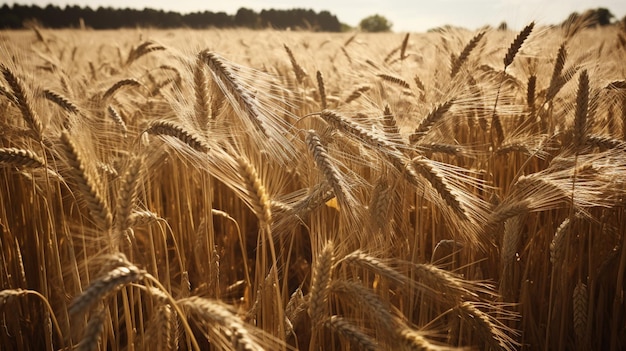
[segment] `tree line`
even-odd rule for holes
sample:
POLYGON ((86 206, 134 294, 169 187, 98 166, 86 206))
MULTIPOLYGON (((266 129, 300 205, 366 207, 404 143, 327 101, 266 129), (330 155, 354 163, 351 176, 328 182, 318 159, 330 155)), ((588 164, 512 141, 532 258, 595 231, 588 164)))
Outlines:
POLYGON ((43 8, 36 5, 21 5, 15 4, 11 6, 5 4, 0 9, 0 28, 7 29, 19 29, 34 23, 45 28, 74 28, 84 26, 95 29, 113 29, 138 27, 167 28, 179 28, 184 27, 197 29, 208 28, 232 28, 239 27, 257 29, 267 28, 284 29, 304 29, 318 31, 337 32, 342 30, 347 25, 340 23, 336 16, 327 11, 316 12, 312 10, 302 9, 278 10, 271 9, 258 12, 245 8, 240 8, 234 16, 223 12, 215 12, 207 11, 182 14, 177 12, 157 10, 148 8, 141 10, 127 8, 123 9, 117 9, 109 7, 99 7, 94 10, 89 7, 69 6, 62 8, 53 5, 49 5, 43 8))

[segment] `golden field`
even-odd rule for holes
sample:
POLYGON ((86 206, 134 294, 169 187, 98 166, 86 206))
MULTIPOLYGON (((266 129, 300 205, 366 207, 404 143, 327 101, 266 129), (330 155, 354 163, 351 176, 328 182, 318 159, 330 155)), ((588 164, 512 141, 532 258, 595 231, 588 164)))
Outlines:
POLYGON ((422 34, 339 34, 245 30, 163 31, 144 29, 114 31, 44 30, 0 32, 0 349, 5 350, 518 350, 617 350, 626 348, 626 241, 626 32, 619 27, 589 28, 577 22, 568 28, 529 26, 520 32, 446 28, 422 34))

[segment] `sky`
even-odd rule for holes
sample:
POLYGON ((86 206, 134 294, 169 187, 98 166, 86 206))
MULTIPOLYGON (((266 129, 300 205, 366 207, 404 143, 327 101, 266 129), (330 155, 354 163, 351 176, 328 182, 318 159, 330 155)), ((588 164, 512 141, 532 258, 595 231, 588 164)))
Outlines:
POLYGON ((201 11, 223 12, 234 14, 242 6, 259 12, 264 9, 282 9, 303 8, 318 11, 326 10, 337 16, 341 22, 355 27, 361 19, 374 14, 381 14, 393 23, 393 32, 422 32, 428 29, 448 24, 473 29, 488 25, 496 26, 505 21, 511 29, 521 29, 533 20, 542 25, 561 23, 571 12, 582 12, 587 9, 601 7, 608 8, 619 20, 626 15, 626 1, 622 0, 494 0, 368 0, 264 0, 260 1, 250 0, 210 0, 198 1, 146 0, 29 0, 22 1, 8 1, 9 6, 14 3, 37 5, 41 7, 51 4, 62 7, 69 5, 88 6, 94 9, 98 7, 133 8, 141 9, 148 7, 155 9, 185 13, 201 11))

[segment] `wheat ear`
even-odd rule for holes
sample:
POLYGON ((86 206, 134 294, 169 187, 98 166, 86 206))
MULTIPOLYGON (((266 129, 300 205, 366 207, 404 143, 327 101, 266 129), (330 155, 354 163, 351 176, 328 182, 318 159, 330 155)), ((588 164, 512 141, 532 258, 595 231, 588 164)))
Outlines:
POLYGON ((84 336, 77 346, 76 351, 90 351, 97 350, 101 335, 104 329, 104 322, 106 318, 105 310, 102 307, 92 314, 86 327, 84 336))
POLYGON ((400 60, 404 60, 407 56, 406 54, 406 50, 408 46, 408 44, 410 33, 406 33, 406 34, 403 39, 401 46, 400 53, 400 60))
POLYGON ((339 261, 336 263, 340 263, 358 266, 388 279, 398 284, 404 284, 408 283, 408 278, 404 275, 379 259, 360 250, 357 250, 345 256, 339 261))
POLYGON ((367 85, 363 85, 357 86, 345 100, 346 105, 347 104, 357 99, 363 95, 363 94, 371 89, 371 86, 366 84, 367 85))
POLYGON ((45 161, 35 153, 30 150, 14 148, 0 148, 0 165, 8 165, 17 167, 34 168, 41 168, 45 167, 45 161))
POLYGON ((61 145, 71 170, 73 177, 77 184, 80 191, 86 202, 92 218, 96 223, 104 229, 110 229, 112 225, 112 217, 111 212, 101 193, 102 189, 102 185, 98 177, 94 174, 92 175, 89 171, 80 150, 71 138, 67 131, 63 131, 61 135, 61 145))
POLYGON ((461 218, 465 220, 469 219, 465 207, 459 198, 458 193, 454 188, 450 186, 448 182, 440 172, 432 166, 431 161, 424 157, 419 156, 411 160, 410 167, 421 176, 427 180, 449 207, 453 209, 456 214, 461 218))
POLYGON ((78 114, 81 110, 72 102, 66 97, 58 93, 48 89, 44 89, 43 96, 48 100, 56 104, 68 112, 78 114))
POLYGON ((305 71, 295 58, 291 49, 285 44, 283 46, 289 57, 294 73, 299 84, 302 84, 307 75, 306 71, 305 71))
POLYGON ((377 76, 383 80, 399 86, 406 89, 410 89, 410 84, 406 81, 403 79, 399 77, 387 74, 377 74, 377 76))
POLYGON ((107 110, 107 114, 120 129, 121 130, 124 137, 126 137, 128 132, 127 126, 123 119, 119 113, 112 105, 108 105, 107 110))
POLYGON ((347 200, 349 195, 345 182, 339 170, 332 162, 328 154, 317 133, 313 130, 308 130, 305 140, 309 151, 310 152, 317 167, 322 173, 325 179, 332 188, 340 203, 347 204, 347 200))
POLYGON ((239 173, 244 182, 244 185, 249 195, 251 207, 260 222, 265 225, 271 225, 272 217, 270 202, 269 197, 263 184, 258 175, 258 173, 252 164, 246 159, 238 156, 237 161, 239 168, 239 173))
POLYGON ((323 76, 321 72, 322 71, 317 71, 316 77, 317 79, 318 88, 318 92, 320 97, 320 102, 322 110, 327 108, 326 92, 324 80, 323 76))
POLYGON ((206 50, 199 53, 199 58, 202 59, 209 68, 214 79, 223 92, 236 102, 238 108, 244 112, 244 116, 250 121, 257 130, 267 137, 269 136, 265 125, 254 98, 243 86, 232 70, 226 64, 220 56, 212 52, 206 50))
POLYGON ((134 157, 130 162, 121 180, 121 184, 117 196, 117 205, 115 215, 115 224, 119 234, 120 234, 130 228, 132 211, 137 199, 138 193, 138 181, 141 175, 141 169, 143 161, 141 157, 134 157))
POLYGON ((563 258, 563 255, 565 251, 566 236, 569 231, 570 219, 566 218, 558 227, 550 244, 550 262, 554 265, 559 264, 563 258))
POLYGON ((129 54, 127 60, 124 64, 124 66, 128 66, 143 56, 147 54, 155 51, 159 51, 166 50, 166 48, 151 41, 146 41, 136 47, 132 49, 129 54))
POLYGON ((141 87, 142 85, 139 81, 133 78, 126 78, 128 79, 123 79, 118 81, 112 85, 109 89, 106 90, 102 96, 102 101, 107 101, 120 89, 124 87, 141 87))
POLYGON ((456 310, 463 321, 467 322, 471 327, 479 336, 482 341, 492 350, 500 350, 511 351, 516 349, 516 343, 510 336, 505 333, 507 327, 501 324, 501 322, 479 309, 474 302, 468 302, 466 301, 457 306, 456 310))
POLYGON ((580 75, 576 103, 576 107, 573 131, 574 145, 577 151, 578 149, 585 144, 588 127, 587 126, 587 121, 589 106, 589 78, 586 70, 583 70, 580 75))
POLYGON ((328 298, 332 277, 332 269, 334 261, 334 246, 332 242, 327 241, 321 251, 317 256, 314 262, 312 270, 311 284, 308 312, 312 322, 312 327, 315 331, 316 326, 323 321, 328 314, 328 298))
POLYGON ((528 25, 519 33, 511 44, 503 60, 505 69, 512 63, 519 50, 525 41, 531 33, 536 23, 532 22, 528 25))
POLYGON ((359 350, 373 351, 380 349, 375 341, 356 326, 344 318, 337 316, 331 316, 325 323, 326 327, 336 332, 345 337, 357 346, 359 350))
POLYGON ((200 130, 203 131, 207 129, 211 111, 209 95, 209 90, 204 63, 199 56, 196 60, 196 64, 194 67, 194 80, 195 102, 194 106, 195 112, 195 120, 200 130))
POLYGON ((559 48, 555 62, 551 79, 546 94, 546 101, 549 101, 553 98, 564 83, 562 81, 561 74, 565 64, 567 56, 567 51, 564 42, 559 48))
POLYGON ((260 351, 265 349, 252 338, 245 322, 231 311, 227 306, 217 301, 199 297, 190 297, 178 301, 178 304, 184 307, 202 320, 215 322, 228 331, 225 334, 230 340, 231 347, 236 350, 241 350, 260 351))
POLYGON ((468 43, 456 59, 452 61, 451 73, 451 77, 454 77, 460 70, 462 66, 467 60, 472 51, 475 49, 480 41, 487 32, 480 32, 474 36, 468 43))
POLYGON ((389 305, 378 295, 371 289, 366 287, 361 283, 352 281, 340 280, 336 280, 331 283, 330 290, 334 295, 339 295, 345 301, 356 309, 361 311, 365 311, 365 314, 371 316, 371 322, 376 325, 384 329, 387 334, 394 332, 396 326, 394 322, 394 318, 389 305))
POLYGON ((0 63, 0 70, 13 93, 14 101, 19 109, 26 123, 35 134, 38 140, 42 140, 43 129, 43 125, 38 115, 32 106, 32 102, 26 89, 19 78, 7 67, 0 63))
POLYGON ((436 123, 442 119, 444 115, 448 112, 454 103, 454 100, 449 100, 435 107, 420 123, 413 133, 409 136, 409 140, 411 144, 415 144, 421 140, 426 136, 433 126, 436 123))
POLYGON ((193 149, 200 152, 205 153, 211 149, 200 136, 178 124, 172 121, 158 120, 150 122, 150 123, 145 131, 149 134, 175 137, 193 149))
POLYGON ((126 261, 120 266, 114 268, 103 276, 91 283, 87 289, 73 300, 69 310, 69 314, 76 314, 86 310, 96 302, 100 300, 110 293, 111 293, 122 287, 131 283, 136 282, 144 278, 147 273, 136 266, 126 261))
POLYGON ((572 298, 573 304, 573 324, 576 337, 579 342, 583 342, 585 338, 588 320, 588 307, 589 299, 587 285, 583 283, 579 280, 574 289, 572 298))

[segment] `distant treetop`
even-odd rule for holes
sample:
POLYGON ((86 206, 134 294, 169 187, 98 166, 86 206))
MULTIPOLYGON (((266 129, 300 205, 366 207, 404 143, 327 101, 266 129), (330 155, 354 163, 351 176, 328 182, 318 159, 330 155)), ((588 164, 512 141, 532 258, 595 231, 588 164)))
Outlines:
POLYGON ((177 28, 181 27, 194 28, 232 28, 239 27, 257 29, 264 28, 287 29, 303 29, 317 31, 337 32, 342 30, 342 25, 336 16, 327 11, 316 12, 312 10, 302 9, 280 10, 264 10, 259 13, 247 8, 241 8, 233 15, 222 12, 213 13, 209 11, 189 13, 184 15, 176 12, 157 10, 147 8, 142 10, 130 9, 116 9, 109 7, 100 7, 94 10, 89 7, 69 6, 62 8, 52 5, 42 8, 36 5, 21 5, 15 4, 11 6, 4 4, 0 9, 0 28, 9 29, 19 29, 30 23, 36 23, 41 26, 49 28, 66 28, 79 27, 83 22, 85 26, 95 29, 111 29, 141 27, 166 28, 177 28))

